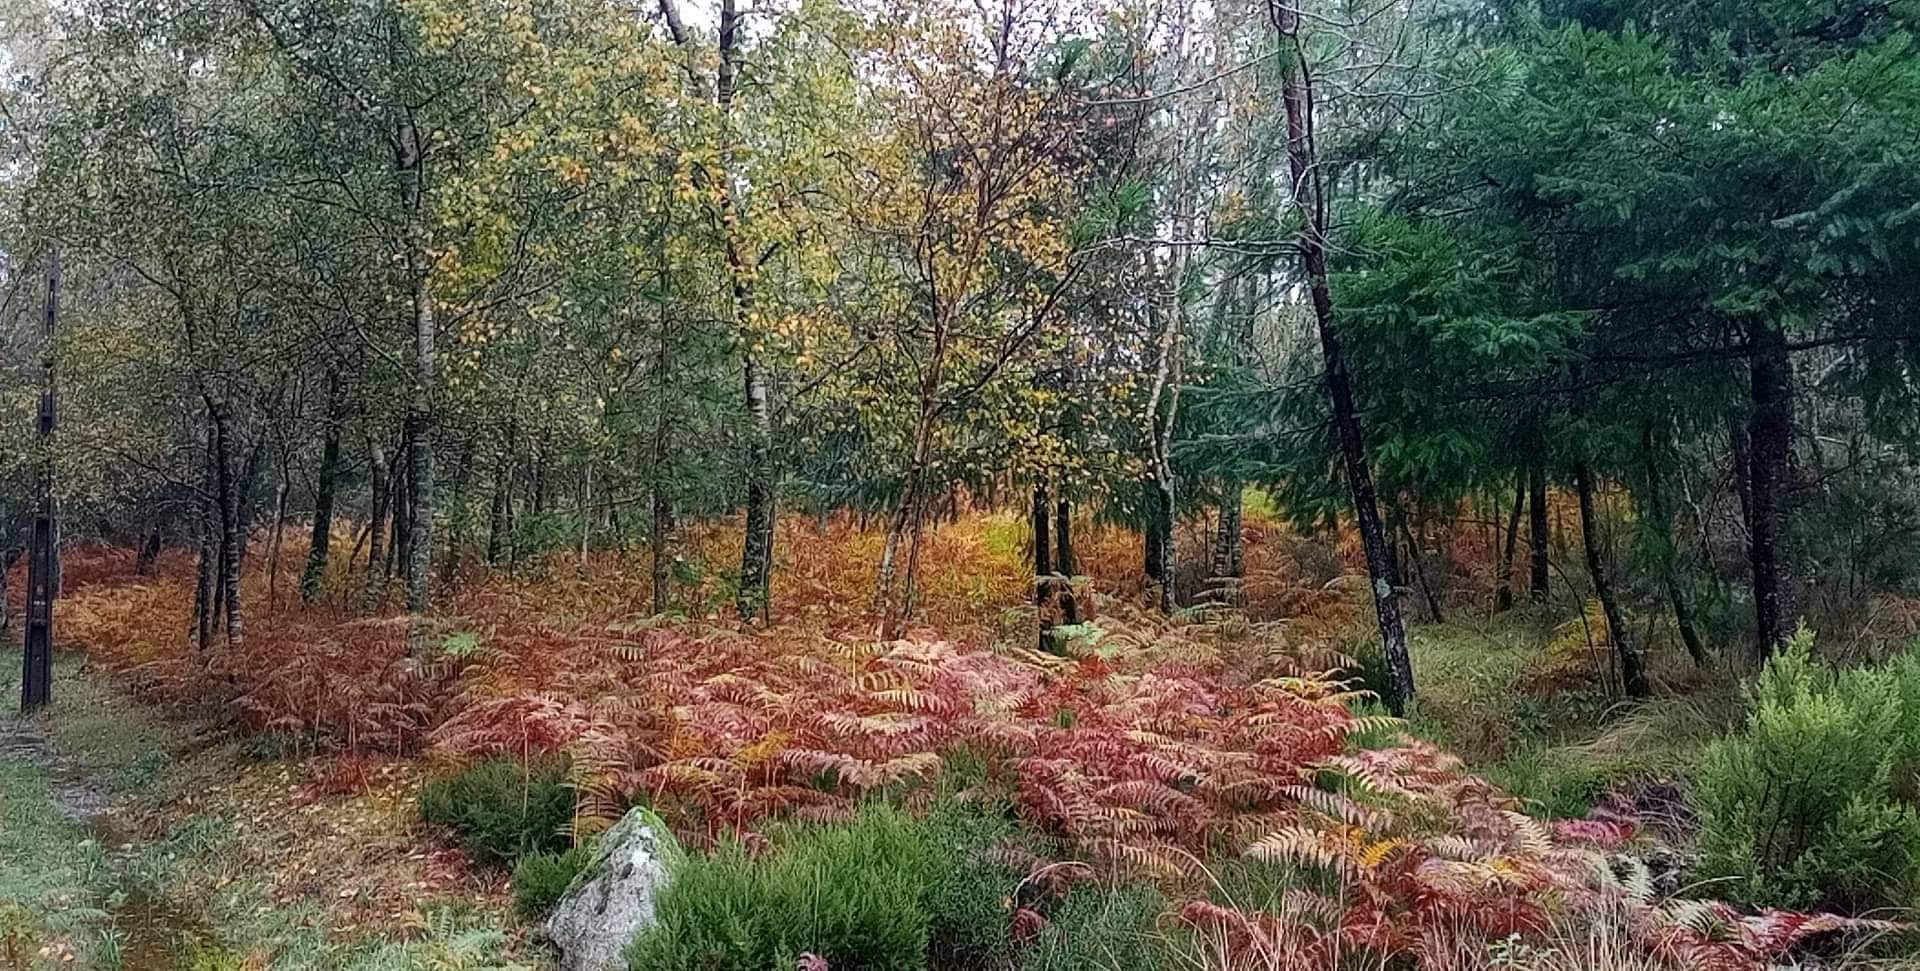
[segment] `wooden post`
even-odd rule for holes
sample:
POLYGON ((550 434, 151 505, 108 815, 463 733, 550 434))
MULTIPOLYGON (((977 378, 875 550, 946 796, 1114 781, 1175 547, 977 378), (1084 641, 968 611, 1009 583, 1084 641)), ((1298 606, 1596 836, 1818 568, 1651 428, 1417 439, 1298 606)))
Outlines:
POLYGON ((21 709, 24 713, 47 705, 51 697, 51 672, 53 608, 58 589, 57 575, 58 565, 55 555, 52 441, 56 420, 53 338, 58 309, 60 266, 56 252, 50 258, 44 323, 43 382, 37 421, 40 461, 36 508, 32 529, 22 679, 21 709))

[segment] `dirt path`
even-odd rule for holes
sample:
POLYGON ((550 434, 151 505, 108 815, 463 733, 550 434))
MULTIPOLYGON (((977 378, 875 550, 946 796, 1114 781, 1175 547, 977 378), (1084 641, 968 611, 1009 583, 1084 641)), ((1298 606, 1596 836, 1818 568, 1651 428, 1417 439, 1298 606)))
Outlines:
MULTIPOLYGON (((101 964, 130 971, 178 971, 187 967, 188 954, 214 940, 211 928, 181 908, 151 895, 115 865, 112 875, 94 891, 103 892, 105 919, 94 949, 101 964)), ((37 772, 44 778, 45 802, 40 806, 9 806, 9 812, 52 812, 63 818, 71 827, 83 831, 117 863, 114 851, 130 849, 133 841, 113 816, 107 788, 54 749, 34 720, 14 717, 0 721, 0 763, 37 772)))

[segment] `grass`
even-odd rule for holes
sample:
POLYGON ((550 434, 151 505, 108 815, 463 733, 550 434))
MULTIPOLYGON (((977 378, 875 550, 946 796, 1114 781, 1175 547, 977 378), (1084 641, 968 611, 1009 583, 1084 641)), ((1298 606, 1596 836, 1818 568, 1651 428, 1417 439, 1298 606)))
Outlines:
MULTIPOLYGON (((0 965, 0 967, 134 967, 208 971, 268 967, 281 971, 408 971, 535 968, 545 959, 524 944, 524 932, 504 917, 505 897, 497 887, 468 885, 437 889, 418 882, 430 859, 413 819, 413 786, 406 778, 357 796, 305 803, 298 792, 311 766, 294 759, 262 758, 202 722, 153 709, 89 674, 74 656, 56 662, 53 705, 36 720, 39 729, 70 766, 107 792, 113 806, 106 844, 54 811, 44 770, 0 761, 0 965), (361 883, 381 883, 406 906, 372 913, 357 907, 361 883), (156 935, 164 955, 140 953, 141 937, 156 935), (341 847, 372 847, 371 861, 341 847), (10 960, 9 944, 23 951, 27 964, 10 960), (321 866, 330 857, 342 858, 337 869, 321 866)), ((0 698, 17 692, 17 653, 0 655, 0 698)))
POLYGON ((64 967, 63 956, 70 955, 83 962, 98 959, 103 948, 111 950, 111 920, 106 908, 111 879, 104 852, 83 827, 61 815, 55 806, 45 771, 8 760, 0 763, 0 830, 0 963, 19 968, 64 967))
POLYGON ((1670 650, 1656 651, 1652 660, 1676 693, 1628 706, 1591 682, 1549 689, 1541 685, 1539 663, 1554 633, 1553 608, 1526 606, 1489 618, 1468 618, 1413 629, 1410 648, 1420 687, 1419 706, 1411 721, 1413 732, 1455 752, 1480 774, 1523 800, 1533 814, 1546 818, 1583 817, 1606 793, 1648 784, 1682 782, 1693 772, 1708 743, 1739 722, 1740 706, 1733 677, 1714 679, 1703 686, 1682 666, 1691 663, 1670 650))

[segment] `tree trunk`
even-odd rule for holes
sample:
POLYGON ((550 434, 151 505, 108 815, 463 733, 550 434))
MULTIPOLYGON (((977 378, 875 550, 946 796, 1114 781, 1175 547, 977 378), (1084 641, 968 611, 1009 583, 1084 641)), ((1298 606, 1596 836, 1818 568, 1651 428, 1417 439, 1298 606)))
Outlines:
POLYGON ((1328 216, 1323 193, 1319 190, 1310 114, 1314 101, 1311 78, 1301 60, 1304 50, 1298 39, 1299 12, 1291 7, 1269 5, 1282 48, 1284 105, 1287 125, 1287 150, 1295 203, 1304 214, 1299 243, 1301 261, 1308 283, 1324 364, 1326 385, 1345 472, 1353 499, 1356 523, 1363 541, 1389 682, 1386 704, 1394 714, 1406 714, 1415 692, 1405 629, 1390 572, 1388 539, 1380 516, 1344 347, 1336 326, 1325 261, 1325 247, 1328 216))
POLYGON ((1750 557, 1756 621, 1756 656, 1764 659, 1793 635, 1796 615, 1793 566, 1788 548, 1790 516, 1788 487, 1791 477, 1791 443, 1793 416, 1791 368, 1783 330, 1757 318, 1748 321, 1747 334, 1751 354, 1752 412, 1749 419, 1750 557))
POLYGON ((270 535, 268 555, 268 584, 270 611, 278 607, 278 594, 277 579, 291 479, 284 454, 276 490, 273 524, 270 535))
POLYGON ((1051 512, 1048 491, 1044 484, 1036 484, 1033 490, 1030 521, 1033 537, 1034 595, 1036 605, 1044 607, 1049 598, 1053 568, 1051 560, 1050 519, 1051 512))
POLYGON ((1593 487, 1589 470, 1584 459, 1575 465, 1575 473, 1582 537, 1586 561, 1596 596, 1600 600, 1608 628, 1609 639, 1613 643, 1620 665, 1623 687, 1627 696, 1636 699, 1648 697, 1649 691, 1643 659, 1631 642, 1630 632, 1620 611, 1610 583, 1594 507, 1593 487))
POLYGON ((498 565, 504 557, 510 557, 509 536, 511 530, 513 477, 517 442, 517 419, 509 418, 501 448, 495 462, 492 500, 490 504, 487 558, 490 565, 498 565))
POLYGON ((444 591, 451 591, 456 586, 469 524, 468 503, 468 489, 473 461, 474 444, 470 437, 463 447, 452 485, 452 502, 449 519, 449 534, 445 543, 441 571, 441 586, 444 591))
POLYGON ((340 429, 344 406, 340 377, 337 372, 329 375, 327 420, 323 436, 323 446, 316 483, 313 519, 308 558, 301 579, 301 599, 309 603, 317 598, 324 582, 330 554, 332 527, 341 449, 340 429))
MULTIPOLYGON (((772 454, 773 435, 770 390, 750 338, 743 341, 743 383, 749 421, 747 439, 745 531, 736 611, 743 620, 770 620, 770 581, 772 572, 777 486, 772 454)), ((739 46, 740 16, 734 0, 721 0, 718 34, 719 55, 714 98, 721 118, 720 161, 722 223, 735 332, 747 338, 753 302, 752 271, 740 232, 741 215, 736 194, 732 115, 740 53, 739 46)))
POLYGON ((233 442, 230 418, 223 405, 212 407, 213 437, 213 464, 220 517, 218 596, 226 621, 225 630, 228 646, 236 649, 244 645, 243 607, 240 594, 241 538, 241 487, 233 480, 231 453, 233 442))
POLYGON ((883 639, 897 638, 903 617, 910 613, 910 600, 921 527, 920 522, 925 470, 930 458, 933 414, 932 392, 938 387, 940 357, 945 347, 938 336, 945 329, 937 325, 935 352, 920 390, 920 401, 911 454, 902 492, 893 514, 882 556, 876 592, 876 611, 881 619, 880 632, 883 639), (904 597, 894 597, 898 552, 903 541, 910 541, 907 591, 904 597))
MULTIPOLYGON (((143 577, 150 576, 162 548, 163 541, 162 530, 157 526, 148 531, 136 561, 136 575, 143 577)), ((4 584, 3 571, 0 571, 0 584, 4 584)), ((4 630, 4 623, 0 623, 0 630, 4 630)))
POLYGON ((1055 557, 1052 565, 1055 572, 1061 576, 1059 591, 1062 623, 1075 624, 1079 622, 1079 614, 1073 580, 1076 568, 1072 534, 1072 502, 1063 496, 1057 500, 1054 534, 1055 557))
POLYGON ((1672 516, 1665 503, 1657 454, 1658 441, 1650 422, 1644 427, 1642 440, 1647 492, 1647 512, 1653 532, 1658 566, 1679 633, 1690 656, 1697 666, 1706 667, 1709 662, 1704 646, 1693 623, 1690 610, 1679 581, 1677 563, 1677 545, 1673 536, 1672 516))
POLYGON ((1535 464, 1528 469, 1530 566, 1529 595, 1536 604, 1545 604, 1549 598, 1550 572, 1549 547, 1550 540, 1545 469, 1543 465, 1535 464))
POLYGON ((384 530, 390 502, 391 478, 384 450, 379 444, 373 444, 371 451, 371 515, 369 527, 369 549, 366 585, 363 598, 365 609, 377 609, 385 599, 386 574, 384 568, 384 530))
POLYGON ((414 336, 411 385, 405 421, 407 445, 407 486, 403 496, 408 521, 406 579, 410 651, 417 659, 426 653, 424 618, 431 608, 431 574, 434 528, 434 475, 433 434, 435 422, 433 394, 437 381, 437 347, 438 327, 430 284, 432 262, 427 231, 428 218, 424 166, 425 140, 410 111, 402 111, 394 141, 404 221, 404 249, 414 336))
POLYGON ((1244 575, 1243 544, 1243 486, 1239 480, 1230 478, 1224 484, 1211 560, 1212 581, 1219 586, 1217 591, 1229 602, 1237 602, 1240 598, 1240 585, 1244 575))
MULTIPOLYGON (((1398 525, 1407 550, 1407 560, 1411 563, 1416 581, 1419 586, 1429 611, 1430 619, 1436 623, 1445 623, 1442 609, 1432 588, 1425 570, 1425 557, 1424 544, 1418 540, 1402 518, 1398 525)), ((1421 531, 1425 532, 1424 526, 1421 531)))
POLYGON ((1513 561, 1517 551, 1517 542, 1520 520, 1526 503, 1527 489, 1527 479, 1525 471, 1517 475, 1515 496, 1510 515, 1507 521, 1503 552, 1497 567, 1497 585, 1495 605, 1495 612, 1504 612, 1513 606, 1513 561))
POLYGON ((210 648, 214 626, 215 590, 217 585, 219 528, 218 484, 215 476, 211 429, 206 432, 207 449, 198 504, 198 553, 195 600, 195 645, 202 653, 210 648))

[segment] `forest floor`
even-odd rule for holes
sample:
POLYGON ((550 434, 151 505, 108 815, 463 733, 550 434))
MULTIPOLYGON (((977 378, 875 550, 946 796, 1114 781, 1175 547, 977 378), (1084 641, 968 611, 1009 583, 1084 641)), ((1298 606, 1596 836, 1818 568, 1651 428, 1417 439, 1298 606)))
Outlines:
MULTIPOLYGON (((423 833, 414 808, 419 763, 386 762, 355 792, 318 800, 302 785, 310 755, 264 749, 195 719, 136 700, 78 655, 63 654, 56 665, 53 706, 32 718, 0 720, 0 881, 0 968, 74 967, 142 971, 220 971, 239 968, 380 971, 531 964, 524 932, 507 920, 503 876, 474 874, 459 852, 441 846, 423 833)), ((0 694, 18 693, 18 651, 0 653, 0 694)))
MULTIPOLYGON (((833 742, 753 721, 766 713, 841 707, 941 731, 972 716, 938 713, 950 697, 990 697, 1002 679, 1034 677, 1023 651, 1034 622, 1016 517, 986 516, 935 532, 920 623, 904 654, 877 655, 860 596, 879 542, 848 524, 784 523, 775 596, 786 618, 772 631, 740 631, 722 623, 728 591, 703 565, 726 556, 727 534, 696 535, 682 563, 682 616, 663 623, 636 617, 644 564, 612 552, 576 562, 570 555, 469 584, 446 605, 440 674, 408 669, 403 622, 356 612, 360 581, 343 571, 329 580, 328 603, 301 609, 281 583, 280 606, 250 615, 246 648, 198 656, 186 646, 191 567, 175 555, 149 577, 134 576, 130 553, 99 549, 69 559, 65 630, 86 652, 61 655, 50 710, 0 729, 0 968, 79 967, 173 971, 349 968, 364 971, 545 966, 531 928, 511 916, 505 872, 477 867, 419 820, 419 785, 452 758, 612 738, 621 748, 584 751, 591 782, 676 800, 689 819, 748 826, 794 787, 760 782, 707 799, 704 783, 670 791, 633 762, 763 766, 770 779, 781 753, 833 742), (684 715, 716 708, 753 731, 724 732, 684 715)), ((1670 639, 1651 639, 1660 699, 1626 709, 1603 687, 1605 654, 1575 599, 1491 615, 1470 577, 1489 574, 1466 541, 1445 623, 1415 624, 1410 642, 1422 692, 1409 732, 1453 753, 1541 820, 1579 819, 1608 798, 1682 789, 1705 745, 1740 719, 1736 677, 1694 671, 1670 639)), ((1373 637, 1331 578, 1350 571, 1353 551, 1319 547, 1250 516, 1246 613, 1227 619, 1140 620, 1134 542, 1120 530, 1086 529, 1080 549, 1090 588, 1099 589, 1105 640, 1070 668, 1054 668, 1037 722, 994 720, 967 728, 1082 745, 1103 705, 1152 713, 1140 686, 1201 669, 1198 686, 1235 683, 1239 653, 1286 641, 1291 650, 1359 650, 1373 637)), ((833 763, 853 799, 942 742, 932 736, 903 749, 833 763)), ((1236 752, 1229 724, 1173 753, 1236 752)), ((0 651, 0 699, 17 693, 18 650, 0 651)), ((272 575, 249 578, 251 603, 274 603, 272 575)))

